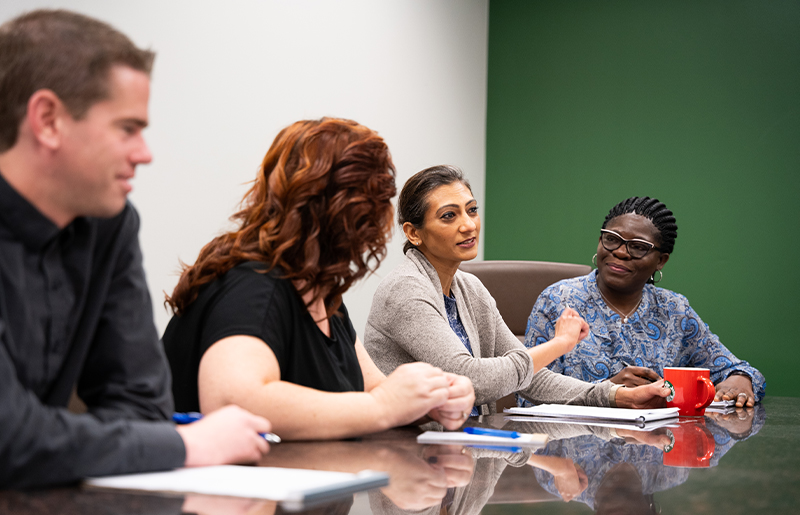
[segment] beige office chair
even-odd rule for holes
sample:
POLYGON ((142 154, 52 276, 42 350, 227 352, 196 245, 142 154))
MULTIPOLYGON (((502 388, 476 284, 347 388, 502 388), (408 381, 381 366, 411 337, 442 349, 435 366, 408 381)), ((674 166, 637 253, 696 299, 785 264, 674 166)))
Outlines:
MULTIPOLYGON (((523 342, 529 315, 538 296, 545 288, 560 280, 588 274, 593 269, 587 265, 551 262, 529 261, 499 261, 463 262, 459 269, 476 275, 495 299, 499 312, 506 324, 519 339, 523 342)), ((497 410, 501 413, 503 408, 517 405, 513 394, 497 400, 497 410)))

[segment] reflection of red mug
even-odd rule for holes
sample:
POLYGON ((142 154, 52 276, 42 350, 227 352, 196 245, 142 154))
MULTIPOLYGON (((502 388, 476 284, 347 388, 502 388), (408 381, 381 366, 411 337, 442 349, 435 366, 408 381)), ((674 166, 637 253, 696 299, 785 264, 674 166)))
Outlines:
POLYGON ((679 407, 679 416, 703 416, 706 408, 715 398, 715 387, 710 378, 710 370, 702 368, 690 368, 664 367, 664 379, 670 383, 672 391, 667 398, 667 407, 679 407))
POLYGON ((664 449, 663 462, 665 466, 700 468, 710 466, 710 461, 713 456, 715 448, 715 442, 713 436, 706 427, 703 419, 684 419, 679 422, 677 427, 669 427, 670 431, 674 440, 673 444, 664 449))

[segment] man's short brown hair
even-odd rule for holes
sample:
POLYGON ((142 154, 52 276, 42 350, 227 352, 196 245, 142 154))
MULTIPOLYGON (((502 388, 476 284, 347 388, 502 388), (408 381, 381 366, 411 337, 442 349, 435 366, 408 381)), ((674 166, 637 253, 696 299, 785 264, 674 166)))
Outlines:
POLYGON ((33 93, 41 89, 51 89, 61 100, 75 119, 82 118, 93 104, 109 97, 109 73, 113 65, 123 65, 150 74, 154 57, 154 52, 137 48, 128 37, 105 23, 83 15, 63 10, 37 10, 22 15, 0 26, 0 152, 4 152, 14 146, 18 137, 19 126, 27 111, 27 103, 33 93))

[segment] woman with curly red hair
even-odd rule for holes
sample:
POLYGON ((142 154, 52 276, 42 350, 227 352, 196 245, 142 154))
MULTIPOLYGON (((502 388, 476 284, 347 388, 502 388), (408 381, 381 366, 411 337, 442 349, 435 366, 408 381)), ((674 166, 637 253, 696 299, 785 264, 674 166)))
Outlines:
POLYGON ((176 288, 167 301, 175 314, 162 337, 173 374, 173 391, 177 410, 209 412, 226 404, 236 404, 269 418, 276 433, 287 439, 347 438, 414 422, 427 414, 452 429, 461 425, 472 407, 474 396, 470 380, 418 362, 385 376, 377 369, 357 337, 341 297, 353 283, 377 267, 383 257, 392 222, 393 209, 390 200, 396 192, 394 167, 386 143, 373 131, 350 120, 327 119, 297 122, 281 131, 267 153, 254 184, 244 198, 241 210, 232 217, 239 227, 212 240, 202 250, 194 265, 185 267, 176 288))

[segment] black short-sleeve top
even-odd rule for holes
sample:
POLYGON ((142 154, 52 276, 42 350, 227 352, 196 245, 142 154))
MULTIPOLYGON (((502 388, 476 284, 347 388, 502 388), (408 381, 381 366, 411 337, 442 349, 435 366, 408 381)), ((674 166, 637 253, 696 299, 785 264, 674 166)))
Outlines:
POLYGON ((281 380, 327 392, 364 391, 363 378, 355 349, 356 333, 343 303, 338 313, 330 318, 330 337, 326 336, 318 327, 291 281, 281 278, 282 272, 276 269, 266 274, 264 263, 246 262, 235 267, 213 282, 203 287, 198 297, 181 315, 172 318, 162 338, 172 373, 172 387, 177 411, 199 411, 198 374, 200 361, 205 352, 216 342, 229 336, 246 335, 261 339, 275 353, 281 372, 281 380))

